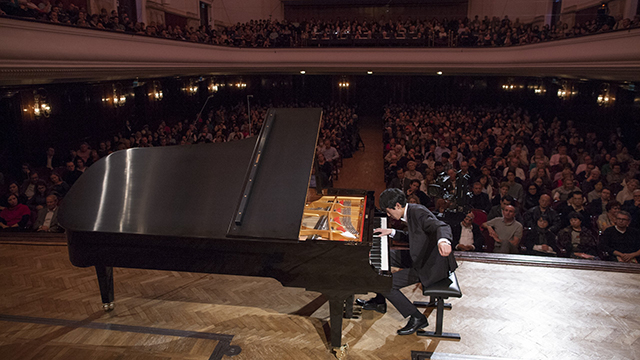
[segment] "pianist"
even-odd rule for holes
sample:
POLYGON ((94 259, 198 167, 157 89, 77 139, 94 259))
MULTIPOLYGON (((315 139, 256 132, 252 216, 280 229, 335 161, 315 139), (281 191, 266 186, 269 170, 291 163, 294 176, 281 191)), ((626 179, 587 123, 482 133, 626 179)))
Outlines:
POLYGON ((373 231, 392 237, 394 241, 401 241, 409 243, 409 250, 392 250, 390 256, 393 275, 392 287, 387 294, 378 294, 375 298, 365 301, 358 298, 357 302, 366 310, 375 310, 383 313, 386 312, 386 297, 404 317, 410 317, 408 323, 396 332, 400 335, 409 335, 429 325, 427 319, 399 289, 420 282, 426 287, 449 276, 449 272, 456 269, 457 265, 452 253, 451 245, 452 235, 449 225, 439 220, 424 206, 416 204, 407 204, 406 198, 402 190, 395 188, 384 190, 380 196, 380 207, 386 210, 388 216, 396 220, 401 220, 407 224, 408 232, 392 229, 377 229, 373 231))

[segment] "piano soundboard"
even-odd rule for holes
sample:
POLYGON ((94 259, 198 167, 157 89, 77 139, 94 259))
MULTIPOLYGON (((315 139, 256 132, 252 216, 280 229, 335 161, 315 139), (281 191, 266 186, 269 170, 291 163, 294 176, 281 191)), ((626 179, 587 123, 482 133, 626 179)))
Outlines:
POLYGON ((362 232, 364 223, 366 204, 366 197, 330 195, 325 195, 318 199, 305 204, 299 236, 299 240, 315 240, 348 241, 363 242, 362 232))

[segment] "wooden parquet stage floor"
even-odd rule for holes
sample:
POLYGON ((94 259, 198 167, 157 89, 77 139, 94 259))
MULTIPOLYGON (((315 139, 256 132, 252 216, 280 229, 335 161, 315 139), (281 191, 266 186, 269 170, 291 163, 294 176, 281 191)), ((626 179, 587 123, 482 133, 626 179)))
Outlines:
MULTIPOLYGON (((72 267, 68 259, 65 246, 47 246, 0 244, 0 359, 25 360, 31 359, 100 360, 205 359, 331 359, 324 328, 328 319, 328 305, 316 293, 282 286, 274 279, 126 269, 115 269, 116 309, 109 313, 102 312, 97 281, 93 269, 72 267)), ((343 339, 349 344, 348 359, 411 359, 411 351, 434 352, 433 359, 640 359, 640 275, 623 273, 492 264, 464 261, 457 272, 464 296, 459 299, 450 299, 454 310, 445 312, 444 331, 461 333, 462 341, 436 341, 415 336, 397 336, 394 331, 405 323, 392 306, 385 315, 365 310, 360 319, 344 320, 343 339)), ((414 300, 421 299, 419 288, 407 287, 405 292, 414 300)), ((435 311, 425 310, 431 322, 429 329, 435 328, 435 311)))

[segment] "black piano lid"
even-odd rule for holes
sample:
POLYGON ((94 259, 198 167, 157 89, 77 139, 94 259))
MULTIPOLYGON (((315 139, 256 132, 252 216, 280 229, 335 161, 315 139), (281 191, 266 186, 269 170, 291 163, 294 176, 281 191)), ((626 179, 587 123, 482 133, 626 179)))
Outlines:
POLYGON ((64 228, 73 231, 138 234, 177 237, 270 239, 297 240, 304 207, 322 113, 322 109, 271 109, 267 116, 273 116, 273 122, 262 152, 240 225, 235 224, 235 213, 245 188, 246 177, 259 136, 233 142, 156 148, 136 148, 115 152, 95 163, 82 175, 66 196, 60 209, 59 220, 64 228))

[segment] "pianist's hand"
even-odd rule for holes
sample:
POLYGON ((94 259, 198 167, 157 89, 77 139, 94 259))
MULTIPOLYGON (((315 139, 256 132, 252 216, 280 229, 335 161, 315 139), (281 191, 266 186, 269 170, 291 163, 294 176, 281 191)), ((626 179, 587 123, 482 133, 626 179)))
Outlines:
POLYGON ((374 234, 378 234, 378 232, 381 236, 390 235, 392 233, 392 229, 387 229, 378 228, 374 229, 374 234))
POLYGON ((438 249, 441 256, 445 257, 449 255, 451 252, 451 245, 450 245, 445 242, 440 242, 438 245, 438 249))

